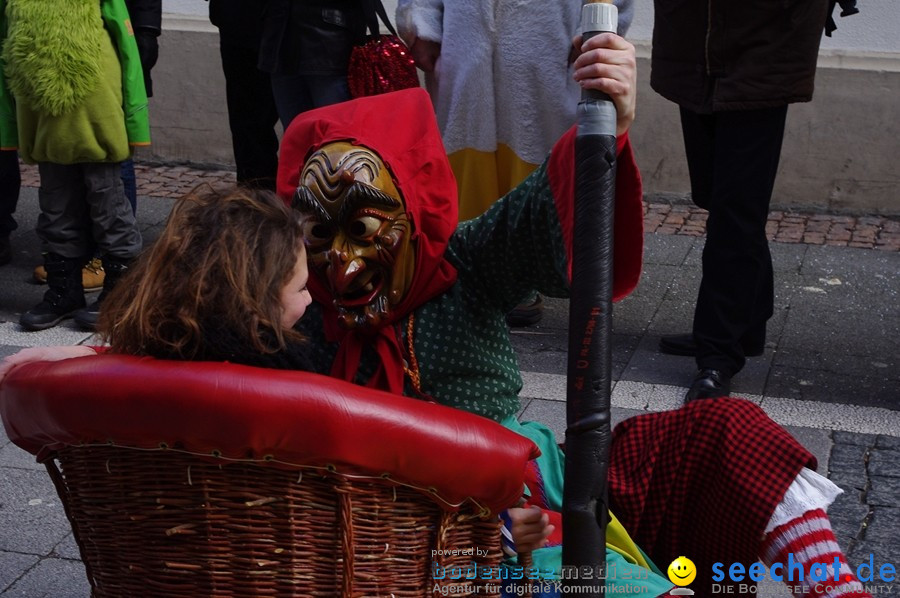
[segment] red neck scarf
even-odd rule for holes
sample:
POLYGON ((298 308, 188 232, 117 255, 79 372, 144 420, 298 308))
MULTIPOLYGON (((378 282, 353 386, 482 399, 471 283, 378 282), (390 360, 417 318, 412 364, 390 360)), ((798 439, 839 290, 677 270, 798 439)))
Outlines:
POLYGON ((395 183, 402 196, 414 230, 415 270, 411 286, 402 302, 394 307, 391 318, 376 330, 346 330, 339 325, 334 300, 325 283, 310 276, 309 287, 313 298, 323 306, 323 324, 327 340, 340 343, 331 376, 354 381, 364 345, 372 345, 381 362, 367 386, 402 394, 404 380, 403 359, 399 335, 394 324, 404 319, 422 304, 447 290, 456 280, 456 270, 444 257, 448 241, 457 225, 457 187, 442 143, 429 96, 423 89, 409 89, 392 93, 362 98, 302 113, 288 127, 281 143, 277 186, 278 194, 289 203, 298 185, 300 173, 309 155, 329 142, 342 141, 369 148, 379 154, 391 172, 395 183))

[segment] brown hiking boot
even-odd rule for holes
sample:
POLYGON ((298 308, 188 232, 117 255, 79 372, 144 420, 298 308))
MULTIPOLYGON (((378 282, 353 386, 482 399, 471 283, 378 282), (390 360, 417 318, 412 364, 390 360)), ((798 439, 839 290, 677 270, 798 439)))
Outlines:
MULTIPOLYGON (((94 292, 102 289, 105 276, 105 273, 101 259, 94 257, 82 269, 83 288, 85 292, 94 292)), ((33 272, 33 277, 36 282, 44 285, 47 281, 47 274, 44 265, 38 265, 33 272)))

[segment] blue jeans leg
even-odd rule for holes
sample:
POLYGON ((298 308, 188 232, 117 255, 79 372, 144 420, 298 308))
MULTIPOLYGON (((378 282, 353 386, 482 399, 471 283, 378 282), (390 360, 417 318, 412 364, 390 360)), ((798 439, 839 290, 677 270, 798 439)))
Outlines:
POLYGON ((302 74, 298 75, 272 75, 271 79, 272 89, 279 117, 285 129, 297 115, 308 110, 345 101, 350 99, 349 87, 346 74, 302 74))
POLYGON ((133 215, 136 215, 137 190, 136 183, 136 178, 133 160, 129 158, 121 163, 121 178, 124 188, 125 196, 131 207, 133 215))

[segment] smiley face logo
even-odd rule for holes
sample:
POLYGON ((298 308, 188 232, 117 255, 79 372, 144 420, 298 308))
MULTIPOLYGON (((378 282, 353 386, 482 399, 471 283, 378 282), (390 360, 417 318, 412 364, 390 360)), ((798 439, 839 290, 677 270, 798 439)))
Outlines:
POLYGON ((697 570, 693 562, 685 556, 678 556, 669 566, 667 570, 667 574, 670 581, 677 586, 686 586, 693 582, 696 577, 697 570))

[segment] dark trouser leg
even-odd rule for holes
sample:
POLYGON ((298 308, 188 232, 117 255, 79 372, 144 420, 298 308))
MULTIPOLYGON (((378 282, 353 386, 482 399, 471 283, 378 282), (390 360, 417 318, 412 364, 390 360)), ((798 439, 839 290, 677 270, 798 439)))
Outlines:
POLYGON ((101 256, 110 255, 118 258, 129 259, 136 257, 142 246, 141 236, 137 226, 133 212, 125 199, 121 178, 120 165, 116 163, 87 163, 80 165, 83 169, 84 201, 88 207, 89 219, 92 235, 101 256))
POLYGON ((137 190, 136 177, 133 159, 129 159, 121 162, 121 178, 123 185, 125 196, 132 209, 132 213, 136 215, 137 190))
POLYGON ((12 259, 12 250, 10 242, 10 233, 18 227, 13 215, 18 201, 21 183, 17 151, 0 151, 0 265, 8 264, 12 259))
POLYGON ((308 110, 349 100, 350 96, 346 73, 332 75, 275 75, 271 77, 273 93, 282 125, 286 128, 297 115, 308 110))
POLYGON ((274 130, 278 117, 269 76, 257 69, 258 51, 241 43, 231 43, 227 36, 220 35, 220 50, 223 71, 226 81, 226 96, 238 182, 274 190, 277 167, 278 138, 274 130))
POLYGON ((683 138, 688 165, 691 188, 691 194, 693 203, 703 209, 709 210, 711 201, 714 169, 715 135, 715 117, 711 115, 703 115, 681 108, 680 110, 683 138))
POLYGON ((75 314, 75 322, 86 329, 95 329, 102 303, 105 298, 126 271, 132 259, 136 257, 142 246, 142 240, 133 214, 122 193, 122 186, 118 164, 84 164, 84 182, 86 190, 85 196, 89 209, 94 238, 101 255, 106 273, 101 293, 95 302, 75 314))
POLYGON ((18 227, 13 215, 17 206, 21 184, 18 156, 16 151, 0 151, 0 235, 7 236, 18 227))
POLYGON ((37 235, 42 240, 42 252, 56 254, 65 258, 78 258, 86 261, 93 248, 88 208, 84 200, 85 188, 82 173, 82 165, 64 165, 52 163, 39 163, 40 187, 38 193, 40 212, 36 228, 37 235))
POLYGON ((81 276, 81 268, 91 248, 90 228, 84 196, 81 165, 62 165, 42 162, 39 166, 41 184, 38 195, 41 210, 36 230, 42 244, 48 287, 41 302, 20 317, 20 324, 28 330, 42 330, 54 326, 85 304, 81 276))
POLYGON ((765 229, 770 201, 779 162, 787 106, 768 109, 726 112, 703 115, 682 111, 682 121, 687 155, 694 184, 695 172, 704 172, 700 193, 695 194, 709 211, 706 243, 703 253, 703 272, 694 318, 694 335, 698 346, 697 363, 699 368, 713 368, 734 376, 745 364, 744 347, 760 346, 764 343, 766 322, 773 313, 773 272, 765 229), (704 185, 711 182, 707 200, 704 185), (709 160, 713 163, 709 179, 709 160))

